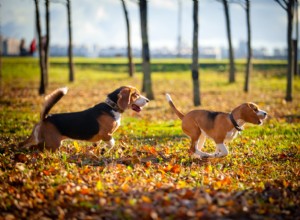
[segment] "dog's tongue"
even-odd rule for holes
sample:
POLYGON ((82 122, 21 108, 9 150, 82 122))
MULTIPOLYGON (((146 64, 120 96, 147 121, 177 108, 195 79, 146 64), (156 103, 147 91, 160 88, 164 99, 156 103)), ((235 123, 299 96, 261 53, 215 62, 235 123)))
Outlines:
POLYGON ((138 106, 134 104, 131 106, 132 110, 133 110, 137 112, 140 112, 141 110, 142 109, 138 106))

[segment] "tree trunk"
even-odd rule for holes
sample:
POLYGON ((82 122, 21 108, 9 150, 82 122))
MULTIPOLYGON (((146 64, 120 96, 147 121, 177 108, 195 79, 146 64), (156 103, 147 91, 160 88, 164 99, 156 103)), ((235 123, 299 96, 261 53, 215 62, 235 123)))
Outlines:
POLYGON ((50 21, 49 4, 49 0, 47 0, 45 1, 46 11, 46 32, 44 49, 45 51, 45 61, 44 59, 45 65, 44 63, 45 71, 45 85, 48 86, 49 64, 49 51, 50 33, 50 21))
POLYGON ((139 2, 140 14, 141 26, 142 46, 142 57, 143 61, 142 65, 143 71, 143 89, 141 89, 145 92, 148 99, 153 100, 154 96, 152 90, 151 72, 150 65, 150 54, 148 41, 147 24, 147 0, 140 0, 139 2))
POLYGON ((133 77, 134 73, 134 67, 132 59, 132 53, 130 35, 130 30, 129 19, 127 10, 126 5, 124 0, 121 0, 124 12, 126 22, 127 34, 127 50, 128 62, 128 66, 129 76, 132 77, 133 77))
POLYGON ((247 62, 245 78, 244 92, 248 92, 249 90, 249 82, 252 69, 252 55, 251 38, 251 33, 250 16, 250 4, 249 0, 246 0, 246 12, 247 30, 247 36, 248 40, 247 45, 247 62))
POLYGON ((40 80, 39 94, 41 95, 45 94, 46 87, 45 80, 45 70, 44 63, 45 65, 44 58, 44 53, 42 39, 41 32, 40 15, 39 11, 38 0, 34 0, 35 4, 36 23, 37 32, 38 36, 39 52, 39 56, 40 74, 41 77, 40 80))
POLYGON ((229 52, 230 68, 229 79, 229 83, 231 83, 235 82, 235 70, 234 57, 233 46, 232 48, 231 31, 230 20, 228 4, 227 0, 223 0, 224 9, 225 13, 226 24, 227 34, 229 48, 229 52))
POLYGON ((298 48, 299 34, 299 30, 298 26, 299 22, 298 7, 298 0, 296 0, 295 4, 294 8, 295 6, 295 23, 296 35, 296 39, 294 41, 294 76, 300 75, 299 74, 298 57, 298 48))
POLYGON ((294 4, 294 0, 289 0, 287 4, 287 13, 288 25, 287 34, 288 52, 288 62, 287 81, 287 85, 285 101, 292 101, 292 92, 293 74, 293 48, 292 41, 293 17, 294 4))
POLYGON ((194 106, 198 106, 201 105, 200 96, 200 92, 199 73, 198 54, 198 0, 193 0, 193 45, 192 65, 192 70, 193 90, 193 96, 194 106))
MULTIPOLYGON (((1 98, 3 94, 2 81, 2 49, 3 51, 2 47, 3 43, 2 45, 2 36, 0 36, 0 43, 1 41, 0 46, 0 96, 1 98)), ((1 8, 1 3, 0 6, 1 8)))
POLYGON ((68 38, 69 40, 68 45, 68 49, 69 67, 69 82, 74 82, 75 79, 74 74, 73 56, 72 39, 72 34, 71 17, 71 13, 70 0, 67 0, 67 7, 68 25, 68 38))

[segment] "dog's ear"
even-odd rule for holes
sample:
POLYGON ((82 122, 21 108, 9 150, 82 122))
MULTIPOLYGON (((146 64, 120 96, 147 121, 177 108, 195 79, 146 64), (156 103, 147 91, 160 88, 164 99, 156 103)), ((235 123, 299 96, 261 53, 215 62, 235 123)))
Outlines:
POLYGON ((249 108, 256 112, 258 111, 258 106, 255 104, 251 102, 249 102, 247 103, 249 108))
POLYGON ((120 109, 122 110, 126 110, 129 104, 130 104, 130 100, 132 93, 132 89, 127 87, 125 88, 124 88, 120 91, 118 95, 118 99, 117 103, 120 109))

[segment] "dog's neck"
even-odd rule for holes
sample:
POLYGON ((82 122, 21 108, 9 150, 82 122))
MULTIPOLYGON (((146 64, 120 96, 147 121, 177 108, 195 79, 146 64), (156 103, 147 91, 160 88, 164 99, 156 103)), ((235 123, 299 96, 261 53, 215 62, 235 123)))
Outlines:
POLYGON ((235 120, 233 115, 231 112, 229 115, 230 120, 235 128, 236 130, 241 131, 243 130, 242 126, 244 125, 244 121, 241 119, 239 119, 235 120))
POLYGON ((120 109, 118 105, 118 104, 113 101, 108 97, 107 98, 105 101, 105 103, 109 106, 115 111, 122 113, 125 111, 121 109, 120 109))

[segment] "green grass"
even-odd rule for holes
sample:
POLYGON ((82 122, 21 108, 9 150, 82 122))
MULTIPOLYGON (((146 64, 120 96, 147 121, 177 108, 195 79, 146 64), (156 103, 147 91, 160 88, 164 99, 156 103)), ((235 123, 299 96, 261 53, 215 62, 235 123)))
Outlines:
MULTIPOLYGON (((251 80, 251 90, 249 94, 242 93, 244 71, 237 71, 237 82, 233 84, 228 83, 227 71, 218 71, 214 68, 200 68, 202 107, 196 107, 221 111, 229 111, 236 106, 247 101, 254 101, 270 114, 263 126, 247 125, 245 130, 235 139, 228 144, 230 153, 226 158, 207 160, 192 159, 188 154, 189 140, 181 131, 181 124, 175 114, 171 112, 165 100, 164 93, 170 93, 176 105, 185 113, 194 108, 192 102, 192 84, 190 71, 159 71, 152 74, 155 99, 139 114, 128 110, 123 115, 121 126, 114 135, 117 147, 108 150, 102 141, 95 146, 91 143, 71 140, 65 141, 58 152, 44 152, 24 150, 19 149, 17 144, 30 134, 32 127, 39 119, 39 113, 44 98, 37 95, 38 88, 39 71, 35 60, 27 58, 10 58, 3 60, 2 93, 0 100, 0 187, 0 217, 21 219, 20 218, 46 217, 53 219, 65 218, 148 219, 197 219, 201 218, 222 219, 240 218, 251 219, 295 219, 299 216, 300 124, 300 80, 296 77, 294 83, 293 103, 284 102, 286 81, 283 75, 284 69, 277 70, 276 62, 272 68, 273 61, 255 61, 269 66, 266 70, 254 69, 251 80)), ((62 86, 71 88, 67 94, 50 112, 66 112, 82 110, 103 101, 109 92, 122 85, 133 85, 140 88, 142 76, 139 71, 134 78, 129 78, 125 72, 114 66, 110 70, 99 67, 95 68, 94 64, 100 62, 104 64, 126 63, 125 59, 87 59, 79 58, 74 60, 85 64, 76 66, 76 81, 72 84, 68 83, 68 68, 64 65, 51 65, 48 92, 62 86)), ((153 60, 163 67, 167 63, 188 63, 188 60, 179 60, 153 60)), ((204 150, 214 151, 214 143, 208 139, 204 150)), ((67 59, 53 58, 53 62, 65 63, 67 59)))

